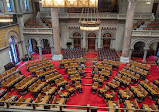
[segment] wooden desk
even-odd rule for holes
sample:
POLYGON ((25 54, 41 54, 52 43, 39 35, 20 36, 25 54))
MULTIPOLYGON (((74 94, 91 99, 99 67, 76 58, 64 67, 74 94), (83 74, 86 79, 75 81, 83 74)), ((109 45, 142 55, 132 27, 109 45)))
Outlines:
POLYGON ((37 78, 33 78, 28 82, 24 84, 24 85, 17 89, 19 90, 23 90, 28 87, 37 80, 37 78))
POLYGON ((132 86, 130 87, 133 92, 139 97, 144 97, 144 95, 134 86, 132 86))
POLYGON ((113 88, 117 88, 118 87, 114 84, 110 82, 107 82, 107 84, 113 88))
POLYGON ((41 83, 40 86, 39 84, 37 88, 32 91, 36 93, 38 92, 45 86, 46 82, 41 83))
MULTIPOLYGON (((107 104, 108 107, 113 108, 114 108, 113 101, 108 101, 107 104)), ((116 110, 114 109, 107 109, 111 112, 114 112, 116 110)))
MULTIPOLYGON (((50 100, 50 96, 48 95, 46 95, 43 100, 40 104, 48 104, 49 100, 50 100)), ((40 105, 40 107, 44 107, 46 105, 40 105)))
POLYGON ((8 102, 15 102, 18 98, 18 96, 16 95, 13 96, 8 99, 8 102))
POLYGON ((122 98, 127 98, 127 95, 124 90, 119 90, 119 94, 120 94, 122 98))
MULTIPOLYGON (((133 109, 131 104, 130 100, 125 100, 124 104, 126 105, 126 108, 131 109, 133 109)), ((130 110, 127 112, 135 112, 131 110, 130 110)))
POLYGON ((147 104, 143 104, 142 108, 148 111, 150 111, 150 109, 148 105, 147 104))
POLYGON ((65 98, 61 98, 59 102, 59 104, 65 104, 65 98))
POLYGON ((57 91, 57 87, 53 87, 48 91, 48 95, 52 95, 57 91))
MULTIPOLYGON (((27 98, 25 101, 25 103, 30 103, 34 100, 31 98, 27 98)), ((28 106, 28 104, 24 104, 21 106, 28 106)))

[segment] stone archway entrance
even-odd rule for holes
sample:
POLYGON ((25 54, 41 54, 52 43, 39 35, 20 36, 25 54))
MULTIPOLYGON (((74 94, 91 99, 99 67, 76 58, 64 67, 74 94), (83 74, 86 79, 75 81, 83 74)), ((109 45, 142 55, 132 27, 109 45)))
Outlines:
POLYGON ((73 34, 73 38, 74 48, 80 48, 81 46, 81 34, 78 32, 76 32, 73 34))
POLYGON ((103 36, 103 48, 110 48, 111 42, 111 37, 112 37, 110 33, 105 33, 103 36))
POLYGON ((88 49, 93 50, 95 50, 95 46, 96 38, 94 37, 96 37, 95 33, 90 33, 88 36, 88 49))

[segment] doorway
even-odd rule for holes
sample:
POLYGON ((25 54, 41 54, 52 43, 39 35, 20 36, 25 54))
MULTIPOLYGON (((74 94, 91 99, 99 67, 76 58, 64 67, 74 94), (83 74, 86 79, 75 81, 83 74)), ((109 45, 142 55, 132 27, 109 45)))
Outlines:
POLYGON ((40 10, 39 2, 34 2, 35 9, 34 10, 35 15, 37 15, 37 14, 40 10))
POLYGON ((94 33, 89 33, 88 38, 88 49, 93 50, 95 50, 95 46, 96 38, 96 34, 94 33))
POLYGON ((103 36, 103 48, 110 48, 111 42, 111 37, 112 37, 110 33, 105 33, 103 36))
POLYGON ((93 38, 88 38, 88 49, 93 50, 95 50, 95 40, 97 39, 93 38))
POLYGON ((80 48, 81 46, 81 34, 78 32, 76 32, 73 34, 73 38, 74 48, 80 48))
POLYGON ((74 48, 80 48, 81 46, 81 39, 79 38, 75 38, 73 39, 74 41, 74 48))
POLYGON ((154 15, 156 15, 158 6, 158 3, 155 3, 153 4, 152 13, 154 13, 154 15))
POLYGON ((106 48, 110 48, 111 40, 112 39, 103 39, 103 47, 106 48))

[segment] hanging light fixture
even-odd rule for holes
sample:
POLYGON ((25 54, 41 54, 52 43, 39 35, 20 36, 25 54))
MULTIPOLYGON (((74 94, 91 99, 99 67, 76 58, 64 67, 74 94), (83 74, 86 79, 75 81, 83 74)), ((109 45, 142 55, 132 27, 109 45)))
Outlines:
POLYGON ((146 0, 146 4, 149 5, 151 4, 151 0, 146 0))
POLYGON ((83 8, 82 10, 81 17, 79 21, 80 26, 80 30, 89 31, 94 31, 99 30, 99 26, 101 22, 99 19, 98 12, 98 8, 83 8))
POLYGON ((7 22, 5 23, 9 22, 13 22, 13 16, 11 15, 6 15, 2 14, 1 16, 0 14, 0 22, 7 22))
POLYGON ((98 7, 98 0, 41 0, 42 7, 51 8, 61 8, 59 7, 64 8, 71 8, 76 7, 74 8, 83 7, 98 7))

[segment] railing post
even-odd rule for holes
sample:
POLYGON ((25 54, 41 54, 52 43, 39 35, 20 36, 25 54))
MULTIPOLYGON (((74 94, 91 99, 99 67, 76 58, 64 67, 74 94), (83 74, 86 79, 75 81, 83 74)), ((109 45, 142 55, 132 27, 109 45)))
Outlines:
POLYGON ((8 109, 10 105, 9 103, 6 103, 7 107, 8 109))
POLYGON ((89 112, 89 107, 87 107, 87 112, 89 112))
POLYGON ((35 104, 33 104, 33 110, 37 109, 36 108, 35 104))
POLYGON ((62 112, 62 106, 60 106, 60 112, 62 112))

